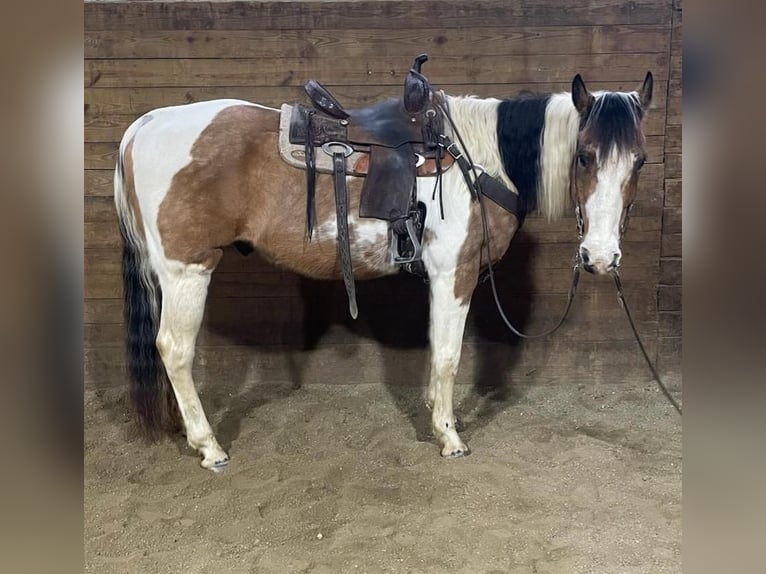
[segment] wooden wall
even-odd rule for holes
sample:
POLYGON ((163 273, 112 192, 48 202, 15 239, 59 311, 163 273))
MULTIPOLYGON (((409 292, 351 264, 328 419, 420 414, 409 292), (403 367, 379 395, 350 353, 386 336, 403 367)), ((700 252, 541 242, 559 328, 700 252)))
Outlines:
POLYGON ((666 121, 666 140, 664 157, 665 169, 665 192, 662 229, 660 272, 658 295, 659 328, 658 333, 658 364, 660 371, 675 377, 680 377, 682 330, 682 286, 681 233, 682 229, 681 206, 681 134, 682 130, 681 113, 681 101, 682 5, 681 0, 675 0, 672 15, 671 42, 668 101, 666 121))
MULTIPOLYGON (((649 69, 655 75, 655 103, 646 125, 649 159, 640 179, 640 195, 624 246, 624 283, 641 331, 652 354, 661 350, 664 369, 677 370, 680 336, 680 11, 670 0, 603 0, 594 4, 553 0, 422 1, 370 2, 85 2, 85 353, 87 385, 124 385, 118 235, 112 198, 112 172, 120 134, 137 116, 155 107, 218 97, 238 97, 269 105, 303 100, 302 84, 311 77, 321 80, 350 107, 399 93, 413 56, 425 51, 432 57, 423 70, 434 84, 450 93, 502 97, 523 90, 565 90, 578 71, 592 89, 635 89, 649 69)), ((417 279, 405 276, 359 284, 360 319, 349 321, 342 284, 308 281, 229 250, 214 276, 195 366, 199 383, 224 379, 234 386, 260 382, 383 382, 393 385, 423 384, 427 375, 427 288, 417 279)), ((615 383, 650 379, 608 279, 584 276, 571 319, 555 336, 523 344, 508 336, 498 320, 487 284, 477 289, 466 335, 459 382, 480 384, 567 381, 615 383)), ((564 308, 576 242, 573 218, 552 224, 530 217, 498 269, 498 280, 509 314, 531 331, 548 326, 564 308)))

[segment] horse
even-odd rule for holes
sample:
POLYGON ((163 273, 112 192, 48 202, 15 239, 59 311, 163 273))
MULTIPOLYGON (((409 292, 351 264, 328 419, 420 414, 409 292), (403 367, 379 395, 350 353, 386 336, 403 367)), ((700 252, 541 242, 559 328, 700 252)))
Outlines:
MULTIPOLYGON (((202 468, 220 472, 230 459, 215 437, 192 379, 192 363, 211 276, 227 245, 247 244, 273 264, 312 278, 335 280, 341 278, 332 176, 319 173, 316 180, 316 224, 311 241, 306 240, 303 208, 306 191, 306 174, 282 161, 277 149, 280 110, 241 100, 221 99, 151 110, 131 124, 121 140, 114 180, 114 194, 123 246, 123 284, 131 397, 143 427, 155 438, 171 428, 184 431, 188 445, 200 455, 202 468)), ((639 89, 629 92, 589 91, 579 73, 573 79, 570 92, 521 95, 505 99, 453 96, 438 92, 450 117, 443 130, 452 137, 458 136, 473 164, 518 194, 526 206, 552 221, 574 205, 580 234, 579 264, 590 273, 606 274, 621 264, 620 240, 637 190, 638 175, 646 157, 642 123, 652 99, 653 79, 649 71, 639 89)), ((453 409, 453 387, 460 359, 465 322, 481 270, 504 255, 521 221, 494 203, 477 201, 461 171, 452 167, 441 174, 441 198, 434 195, 434 177, 417 177, 417 200, 426 206, 422 252, 430 293, 430 377, 426 396, 434 435, 443 457, 456 458, 470 454, 469 446, 460 438, 453 409)), ((358 216, 362 178, 348 177, 348 223, 354 278, 362 280, 398 273, 390 255, 391 229, 386 221, 358 216)))

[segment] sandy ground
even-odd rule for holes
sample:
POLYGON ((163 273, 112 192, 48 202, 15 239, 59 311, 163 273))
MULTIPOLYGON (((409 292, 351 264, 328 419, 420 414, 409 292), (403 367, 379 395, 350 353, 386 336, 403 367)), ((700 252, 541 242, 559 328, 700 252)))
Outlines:
POLYGON ((229 396, 225 387, 203 389, 202 397, 223 446, 229 450, 233 461, 222 476, 200 469, 197 459, 180 438, 149 446, 136 436, 122 389, 86 391, 85 537, 86 573, 385 573, 542 573, 653 574, 681 572, 681 420, 651 382, 608 385, 547 384, 514 388, 502 398, 482 396, 465 384, 457 388, 458 411, 472 455, 460 460, 443 460, 433 441, 420 389, 379 385, 285 387, 254 385, 245 396, 229 396))

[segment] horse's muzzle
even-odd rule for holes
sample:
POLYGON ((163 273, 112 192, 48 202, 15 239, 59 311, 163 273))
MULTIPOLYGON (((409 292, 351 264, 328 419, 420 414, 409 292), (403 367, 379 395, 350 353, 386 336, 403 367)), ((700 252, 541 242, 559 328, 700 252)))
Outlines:
POLYGON ((617 268, 621 254, 618 252, 613 254, 611 261, 607 262, 605 260, 601 259, 592 260, 589 250, 583 246, 580 250, 580 255, 583 268, 588 272, 595 274, 603 275, 608 273, 617 268))

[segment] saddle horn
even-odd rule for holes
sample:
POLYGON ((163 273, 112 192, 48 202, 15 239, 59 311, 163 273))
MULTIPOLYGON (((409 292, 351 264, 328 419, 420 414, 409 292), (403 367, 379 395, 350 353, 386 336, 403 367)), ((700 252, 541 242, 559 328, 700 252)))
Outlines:
POLYGON ((412 68, 417 72, 421 74, 422 64, 429 60, 428 54, 424 53, 415 58, 412 68))
POLYGON ((430 100, 431 90, 430 84, 426 77, 421 73, 422 66, 428 59, 428 54, 422 54, 416 57, 410 70, 405 80, 403 100, 404 106, 408 113, 413 114, 422 112, 427 106, 430 100))

